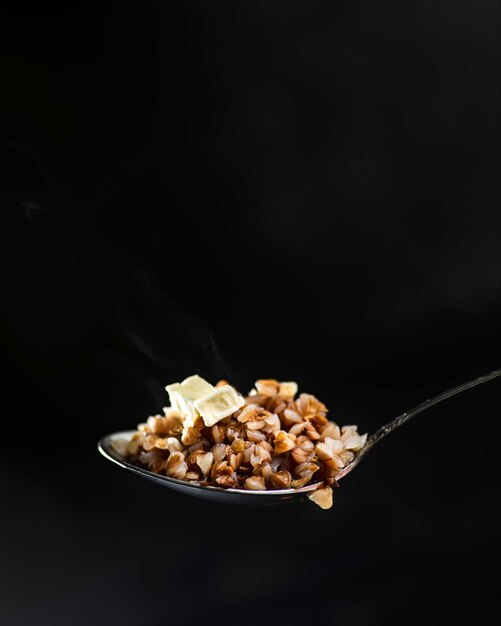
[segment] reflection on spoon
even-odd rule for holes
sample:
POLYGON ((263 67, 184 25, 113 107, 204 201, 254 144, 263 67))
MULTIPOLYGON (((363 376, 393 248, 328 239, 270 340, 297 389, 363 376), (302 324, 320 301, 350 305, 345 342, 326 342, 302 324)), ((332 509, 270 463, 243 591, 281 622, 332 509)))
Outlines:
MULTIPOLYGON (((290 489, 259 491, 252 491, 240 489, 226 489, 210 486, 205 486, 195 482, 189 482, 154 473, 133 464, 122 458, 113 450, 112 443, 115 439, 130 439, 135 432, 131 430, 110 434, 102 438, 98 443, 98 449, 104 457, 122 467, 142 477, 179 492, 213 501, 237 504, 268 505, 303 500, 321 487, 321 483, 310 484, 298 489, 290 489)), ((496 370, 482 376, 469 381, 424 401, 412 409, 400 415, 380 428, 368 438, 366 443, 351 463, 340 470, 336 477, 337 482, 352 471, 364 459, 375 444, 419 413, 444 400, 480 384, 487 382, 501 375, 501 370, 496 370)))

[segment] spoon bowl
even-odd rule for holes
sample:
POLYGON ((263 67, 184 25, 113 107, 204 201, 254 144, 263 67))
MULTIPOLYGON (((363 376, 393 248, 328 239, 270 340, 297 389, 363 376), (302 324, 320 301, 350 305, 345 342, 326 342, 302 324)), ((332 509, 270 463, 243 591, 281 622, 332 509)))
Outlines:
MULTIPOLYGON (((304 500, 314 491, 321 486, 321 483, 310 484, 298 489, 292 489, 257 491, 238 489, 225 489, 177 479, 154 473, 130 463, 115 452, 111 443, 116 439, 130 439, 136 431, 131 430, 112 433, 102 438, 98 443, 98 450, 105 458, 123 468, 163 486, 184 494, 218 502, 251 505, 271 505, 304 500)), ((469 381, 426 400, 412 409, 400 415, 380 428, 368 438, 366 444, 357 454, 352 462, 340 470, 336 476, 337 482, 353 470, 364 459, 375 444, 419 413, 448 398, 482 383, 489 381, 501 375, 501 370, 496 370, 482 376, 469 381)))
POLYGON ((112 443, 115 439, 130 439, 135 431, 121 431, 103 437, 98 443, 98 450, 103 456, 121 467, 158 484, 184 494, 218 502, 224 502, 234 504, 259 505, 269 505, 305 499, 310 493, 319 487, 319 483, 311 484, 299 489, 293 489, 258 491, 252 491, 240 489, 227 489, 211 486, 202 485, 196 482, 189 482, 154 473, 130 463, 121 457, 113 450, 112 443))

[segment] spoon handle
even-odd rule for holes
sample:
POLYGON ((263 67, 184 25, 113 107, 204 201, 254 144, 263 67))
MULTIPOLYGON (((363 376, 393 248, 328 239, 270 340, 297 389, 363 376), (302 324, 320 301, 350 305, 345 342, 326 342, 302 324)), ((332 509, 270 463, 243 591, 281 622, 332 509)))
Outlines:
POLYGON ((380 428, 374 433, 370 437, 367 443, 373 445, 401 426, 406 423, 412 418, 419 413, 444 400, 470 388, 491 380, 501 375, 501 370, 499 369, 464 383, 424 401, 412 409, 402 414, 380 428))
POLYGON ((345 475, 355 467, 366 455, 373 446, 389 434, 406 423, 416 415, 421 412, 442 401, 466 390, 483 383, 491 380, 501 375, 501 369, 498 369, 479 377, 464 383, 426 400, 410 410, 400 415, 381 427, 369 437, 365 446, 357 456, 354 461, 338 474, 338 479, 345 475))

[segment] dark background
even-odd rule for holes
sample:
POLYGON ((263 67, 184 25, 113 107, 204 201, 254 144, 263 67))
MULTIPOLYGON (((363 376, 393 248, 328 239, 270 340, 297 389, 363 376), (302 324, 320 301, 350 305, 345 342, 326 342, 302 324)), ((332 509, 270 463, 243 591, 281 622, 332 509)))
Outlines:
POLYGON ((2 346, 7 366, 2 383, 3 412, 0 619, 2 626, 142 625, 224 623, 377 625, 382 624, 455 624, 460 617, 485 618, 497 592, 489 571, 499 560, 499 383, 491 382, 434 408, 388 439, 336 492, 334 508, 325 512, 310 504, 254 509, 208 503, 167 491, 117 469, 98 455, 95 441, 105 433, 133 427, 167 403, 163 386, 198 371, 213 382, 224 376, 246 391, 257 377, 292 379, 327 403, 334 419, 370 431, 432 394, 499 367, 500 262, 499 185, 499 2, 399 2, 390 4, 281 1, 205 2, 188 1, 71 3, 61 10, 46 2, 31 10, 22 2, 2 5, 1 195, 2 346))

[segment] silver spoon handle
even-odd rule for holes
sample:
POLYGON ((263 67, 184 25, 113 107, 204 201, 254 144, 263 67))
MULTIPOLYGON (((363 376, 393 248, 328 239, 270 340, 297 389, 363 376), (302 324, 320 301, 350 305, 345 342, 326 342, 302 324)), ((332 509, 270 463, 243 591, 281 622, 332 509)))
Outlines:
POLYGON ((406 423, 412 418, 419 413, 444 400, 470 388, 491 380, 501 375, 501 368, 462 384, 426 400, 410 410, 402 414, 380 428, 368 438, 368 445, 373 445, 401 426, 406 423))
POLYGON ((352 463, 339 473, 336 478, 340 478, 345 475, 361 461, 375 444, 392 432, 407 422, 419 413, 444 400, 473 387, 491 380, 501 375, 501 369, 499 369, 464 383, 451 389, 426 400, 410 410, 400 415, 380 428, 368 438, 367 443, 352 463))

